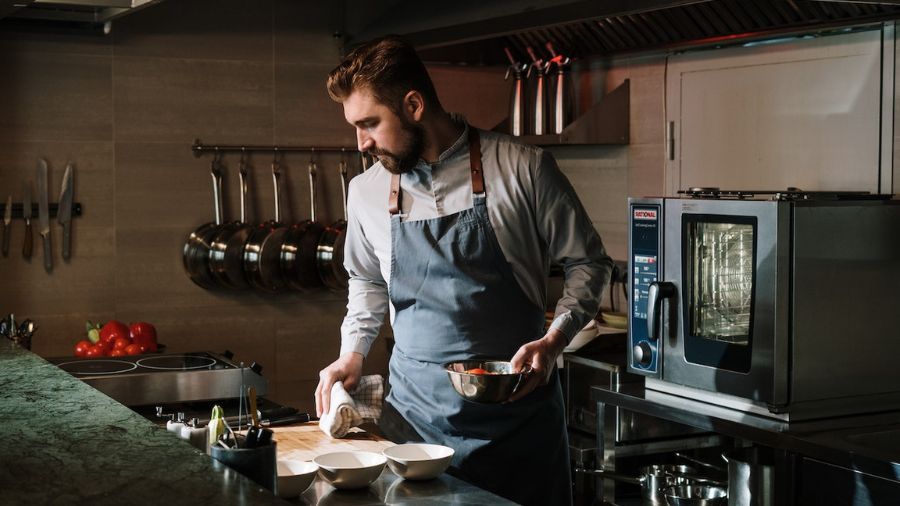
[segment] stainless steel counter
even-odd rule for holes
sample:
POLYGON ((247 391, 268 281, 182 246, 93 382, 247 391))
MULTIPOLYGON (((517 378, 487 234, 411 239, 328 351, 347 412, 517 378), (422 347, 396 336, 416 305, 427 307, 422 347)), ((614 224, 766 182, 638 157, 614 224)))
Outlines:
POLYGON ((592 387, 591 396, 595 402, 621 407, 658 418, 672 421, 771 447, 900 483, 900 411, 797 422, 784 422, 750 414, 686 398, 647 389, 641 384, 622 384, 616 389, 599 386, 592 387))

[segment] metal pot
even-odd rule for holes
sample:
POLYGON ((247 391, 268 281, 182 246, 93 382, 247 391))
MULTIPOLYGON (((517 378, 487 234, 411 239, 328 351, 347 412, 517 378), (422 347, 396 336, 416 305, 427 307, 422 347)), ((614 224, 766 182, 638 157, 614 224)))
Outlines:
POLYGON ((343 254, 347 222, 347 165, 342 159, 340 165, 340 171, 342 187, 343 218, 328 226, 321 235, 317 248, 316 257, 318 270, 321 280, 325 286, 332 290, 339 291, 347 288, 349 276, 343 265, 344 256, 343 254))
POLYGON ((211 163, 211 173, 213 185, 214 207, 214 221, 203 224, 192 232, 187 239, 183 248, 183 265, 186 272, 194 283, 203 288, 210 289, 218 287, 216 280, 210 269, 209 262, 210 244, 218 231, 222 221, 221 202, 221 172, 217 155, 211 163))
POLYGON ((286 230, 280 250, 280 264, 286 280, 290 287, 297 290, 304 290, 317 288, 323 286, 317 267, 317 248, 324 229, 323 225, 316 221, 316 164, 311 161, 309 167, 310 203, 311 208, 310 219, 292 225, 286 230))
POLYGON ((585 472, 599 475, 617 481, 639 485, 641 489, 642 503, 656 506, 667 504, 663 491, 668 488, 676 486, 683 486, 703 484, 714 485, 721 485, 721 483, 709 479, 698 474, 695 468, 684 465, 651 465, 640 468, 640 475, 636 477, 603 470, 594 470, 576 469, 576 472, 585 472))
POLYGON ((724 452, 721 457, 728 463, 728 506, 771 506, 774 502, 774 451, 768 448, 760 447, 749 447, 724 452))
POLYGON ((243 266, 243 251, 250 234, 254 227, 246 220, 247 167, 243 155, 240 160, 239 173, 240 195, 240 220, 232 222, 221 227, 212 242, 209 257, 210 269, 214 277, 221 286, 240 290, 249 288, 250 284, 243 266))
POLYGON ((726 504, 727 498, 727 493, 726 489, 718 486, 704 485, 678 485, 664 488, 662 492, 665 498, 667 506, 707 506, 722 505, 726 504))

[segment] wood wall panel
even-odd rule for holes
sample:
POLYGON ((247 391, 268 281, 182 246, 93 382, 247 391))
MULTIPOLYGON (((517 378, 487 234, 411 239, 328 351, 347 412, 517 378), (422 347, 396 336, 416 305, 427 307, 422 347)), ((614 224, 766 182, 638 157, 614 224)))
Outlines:
POLYGON ((116 59, 113 77, 115 105, 116 140, 136 142, 180 142, 189 145, 197 138, 217 143, 272 144, 272 66, 264 62, 162 58, 122 57, 116 59))
POLYGON ((112 66, 111 58, 104 56, 64 53, 31 52, 26 54, 18 53, 6 53, 0 61, 0 75, 5 76, 0 82, 0 138, 6 142, 34 140, 49 141, 109 141, 112 134, 112 89, 109 78, 112 66))
POLYGON ((115 55, 119 57, 152 57, 176 59, 191 59, 272 62, 272 0, 179 0, 162 2, 138 13, 126 16, 114 22, 112 35, 115 55))

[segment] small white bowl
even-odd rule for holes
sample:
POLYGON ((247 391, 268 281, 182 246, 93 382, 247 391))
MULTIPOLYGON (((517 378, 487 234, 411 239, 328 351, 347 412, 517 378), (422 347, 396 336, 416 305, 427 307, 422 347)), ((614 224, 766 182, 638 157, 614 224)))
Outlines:
POLYGON ((298 496, 304 492, 313 482, 319 466, 312 462, 296 460, 277 460, 277 496, 284 498, 293 498, 298 496))
POLYGON ((417 480, 426 480, 435 478, 445 471, 449 465, 455 452, 453 449, 442 445, 411 443, 398 445, 386 449, 382 452, 388 460, 388 465, 393 472, 404 479, 417 480))
POLYGON ((314 462, 319 466, 319 474, 333 486, 339 489, 349 489, 366 487, 376 480, 381 474, 387 460, 385 456, 374 452, 358 451, 350 451, 348 452, 335 452, 321 455, 315 458, 314 462))

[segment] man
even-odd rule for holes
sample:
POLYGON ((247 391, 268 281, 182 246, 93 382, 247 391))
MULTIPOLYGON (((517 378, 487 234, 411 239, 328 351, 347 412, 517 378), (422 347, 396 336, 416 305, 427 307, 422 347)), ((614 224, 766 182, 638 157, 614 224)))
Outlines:
POLYGON ((329 411, 331 386, 339 380, 351 390, 360 378, 363 360, 389 310, 396 340, 390 362, 389 390, 379 427, 394 442, 425 441, 454 447, 453 473, 477 485, 522 504, 571 504, 567 438, 561 389, 554 365, 563 348, 596 313, 612 264, 576 195, 550 155, 537 148, 521 145, 508 136, 476 129, 443 110, 426 69, 409 43, 391 35, 356 48, 328 77, 327 88, 332 99, 342 104, 346 120, 356 128, 359 150, 374 155, 379 161, 350 183, 345 265, 350 276, 348 310, 342 326, 341 356, 321 372, 316 394, 318 415, 329 411), (442 364, 477 357, 509 358, 517 369, 532 368, 507 404, 481 404, 464 400, 453 390, 442 364), (564 265, 565 289, 550 329, 544 335, 545 281, 551 261, 564 265))

